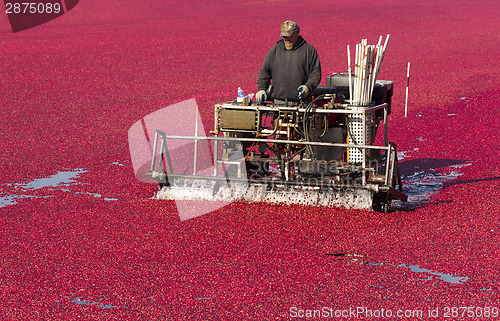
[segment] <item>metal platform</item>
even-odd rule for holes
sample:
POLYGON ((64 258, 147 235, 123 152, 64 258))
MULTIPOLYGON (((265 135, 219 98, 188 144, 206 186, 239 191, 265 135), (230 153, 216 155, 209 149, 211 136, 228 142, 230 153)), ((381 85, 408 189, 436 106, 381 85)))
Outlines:
POLYGON ((214 129, 209 137, 166 135, 162 130, 156 130, 151 167, 148 176, 158 181, 161 187, 158 197, 168 199, 197 199, 281 203, 321 206, 339 206, 349 208, 366 208, 388 212, 393 199, 407 200, 402 191, 397 159, 396 145, 387 139, 387 103, 374 106, 352 106, 336 102, 334 96, 325 95, 306 106, 258 105, 243 106, 239 103, 229 102, 215 105, 214 116, 214 129), (188 162, 193 169, 193 173, 175 172, 170 158, 169 142, 174 140, 188 140, 194 143, 193 158, 188 162), (212 150, 211 169, 204 168, 199 174, 197 170, 198 159, 197 144, 208 144, 212 150), (380 122, 384 124, 384 146, 373 145, 380 122))

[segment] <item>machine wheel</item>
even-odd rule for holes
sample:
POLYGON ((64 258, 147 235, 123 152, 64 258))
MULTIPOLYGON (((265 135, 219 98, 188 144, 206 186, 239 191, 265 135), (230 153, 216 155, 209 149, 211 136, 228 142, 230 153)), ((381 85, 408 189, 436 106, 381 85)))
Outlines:
POLYGON ((375 211, 384 213, 388 213, 391 211, 392 207, 392 202, 389 193, 375 193, 373 197, 373 203, 372 207, 375 211))

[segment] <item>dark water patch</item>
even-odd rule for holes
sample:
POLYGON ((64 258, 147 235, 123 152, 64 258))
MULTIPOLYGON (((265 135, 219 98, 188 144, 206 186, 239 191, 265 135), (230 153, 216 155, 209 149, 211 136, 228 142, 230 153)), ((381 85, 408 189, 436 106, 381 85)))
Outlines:
POLYGON ((417 265, 395 264, 382 262, 370 261, 366 259, 369 256, 365 255, 345 253, 325 253, 325 255, 332 256, 339 261, 346 261, 349 263, 356 263, 369 266, 377 267, 381 267, 404 268, 409 270, 421 276, 420 281, 427 281, 437 279, 446 283, 455 284, 464 284, 469 278, 465 276, 460 276, 456 274, 445 273, 433 271, 428 269, 422 268, 417 265))
POLYGON ((448 159, 426 158, 422 158, 399 162, 401 178, 403 183, 403 192, 408 195, 408 202, 404 203, 400 202, 395 203, 395 210, 412 210, 431 201, 433 196, 458 178, 463 175, 462 169, 468 166, 472 166, 471 162, 464 160, 448 159))

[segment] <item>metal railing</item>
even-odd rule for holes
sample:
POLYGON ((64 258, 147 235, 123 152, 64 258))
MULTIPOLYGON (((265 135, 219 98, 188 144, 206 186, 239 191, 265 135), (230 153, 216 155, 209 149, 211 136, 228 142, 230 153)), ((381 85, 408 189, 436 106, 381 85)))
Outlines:
MULTIPOLYGON (((197 141, 209 141, 213 142, 214 154, 214 167, 213 178, 218 177, 218 164, 229 162, 219 159, 218 154, 218 146, 220 141, 239 142, 255 142, 285 144, 293 144, 317 146, 349 148, 359 148, 365 150, 369 149, 386 151, 386 163, 384 184, 388 186, 392 185, 394 170, 397 163, 396 148, 395 144, 389 142, 387 146, 382 146, 364 145, 340 143, 313 142, 292 140, 274 139, 243 138, 227 137, 218 137, 186 136, 166 135, 166 132, 156 129, 152 155, 151 172, 162 172, 165 161, 165 157, 168 168, 168 172, 169 176, 184 177, 199 177, 196 172, 196 165, 194 167, 193 175, 175 174, 172 164, 167 142, 168 139, 190 140, 197 141), (158 154, 158 142, 161 137, 160 152, 158 154)), ((366 186, 366 161, 360 166, 363 169, 362 184, 366 186)), ((198 161, 197 147, 195 147, 193 158, 194 164, 198 161)))

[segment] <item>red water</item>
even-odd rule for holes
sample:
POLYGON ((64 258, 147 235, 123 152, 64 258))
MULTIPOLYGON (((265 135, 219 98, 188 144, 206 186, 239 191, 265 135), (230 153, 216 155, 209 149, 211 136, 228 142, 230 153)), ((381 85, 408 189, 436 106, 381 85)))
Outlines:
POLYGON ((367 2, 335 1, 256 1, 242 2, 214 1, 208 4, 191 1, 165 3, 156 0, 108 2, 86 0, 52 22, 13 34, 4 15, 0 19, 1 156, 0 197, 27 195, 37 198, 15 198, 16 204, 0 206, 0 319, 184 320, 245 320, 288 319, 293 309, 345 309, 363 307, 374 310, 422 310, 424 319, 430 309, 439 308, 442 318, 446 307, 483 307, 500 305, 498 279, 500 192, 498 101, 498 54, 498 1, 388 1, 367 2), (268 49, 279 39, 279 24, 289 18, 299 23, 303 37, 319 50, 324 76, 347 69, 346 47, 366 38, 376 44, 380 35, 391 35, 379 78, 396 82, 389 136, 406 155, 400 164, 404 173, 450 171, 458 164, 471 164, 456 169, 461 174, 444 182, 426 203, 388 214, 367 211, 235 203, 195 219, 180 222, 173 202, 151 200, 157 187, 134 179, 126 132, 138 120, 162 107, 195 97, 207 130, 213 128, 212 104, 234 99, 237 87, 255 93, 257 73, 268 49), (85 169, 72 185, 27 190, 20 184, 75 169, 85 169), (403 118, 407 61, 412 62, 408 118, 403 118), (467 278, 460 285, 441 280, 439 273, 467 278), (432 272, 414 272, 410 264, 432 272))

